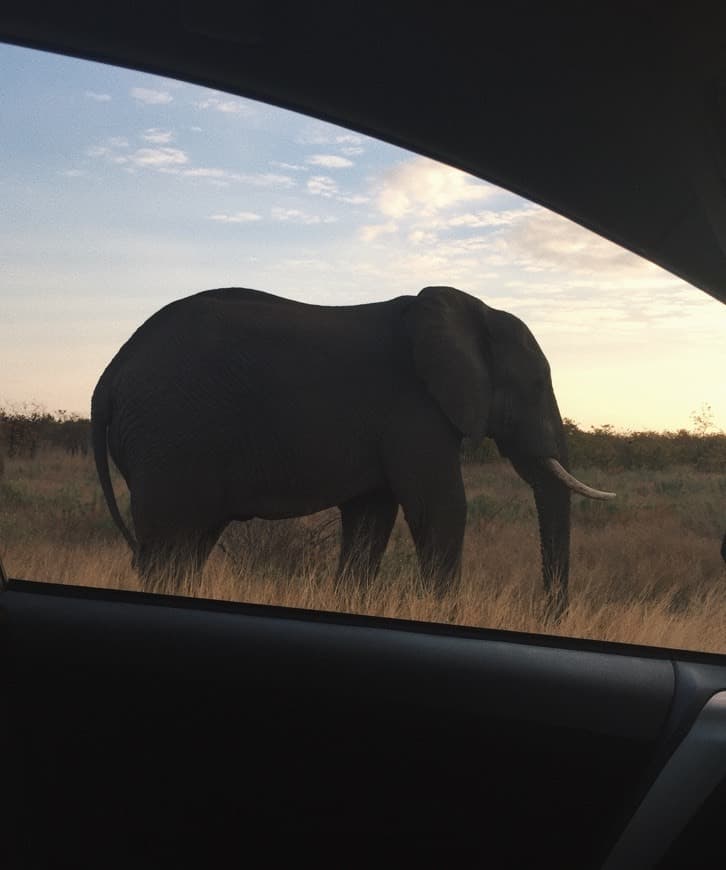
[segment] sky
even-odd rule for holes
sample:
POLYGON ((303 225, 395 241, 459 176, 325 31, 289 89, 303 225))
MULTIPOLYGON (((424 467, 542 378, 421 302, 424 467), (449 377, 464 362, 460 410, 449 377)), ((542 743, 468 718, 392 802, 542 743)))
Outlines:
POLYGON ((0 44, 0 408, 36 406, 88 416, 94 383, 119 347, 148 316, 172 300, 209 288, 242 285, 317 304, 339 305, 381 301, 439 283, 454 286, 524 319, 549 359, 561 413, 584 428, 609 424, 621 430, 694 429, 693 414, 707 409, 714 428, 726 430, 726 306, 665 271, 540 206, 443 164, 306 116, 177 81, 0 44))

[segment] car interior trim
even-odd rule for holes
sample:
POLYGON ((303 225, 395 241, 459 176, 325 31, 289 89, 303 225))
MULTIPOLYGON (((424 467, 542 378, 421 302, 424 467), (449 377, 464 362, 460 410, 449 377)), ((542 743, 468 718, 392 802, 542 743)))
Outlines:
POLYGON ((620 837, 604 865, 602 870, 646 870, 657 863, 713 790, 726 775, 726 690, 714 694, 705 704, 686 735, 664 766, 620 837))

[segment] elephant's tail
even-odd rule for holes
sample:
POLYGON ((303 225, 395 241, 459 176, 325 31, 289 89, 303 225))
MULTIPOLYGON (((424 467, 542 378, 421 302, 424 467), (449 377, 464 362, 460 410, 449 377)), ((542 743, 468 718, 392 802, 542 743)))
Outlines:
POLYGON ((103 493, 112 518, 130 547, 135 559, 138 551, 137 542, 125 523, 118 507, 111 479, 108 457, 108 445, 107 432, 111 417, 111 405, 109 393, 105 386, 106 376, 102 376, 93 394, 91 405, 91 422, 92 442, 95 464, 103 493))

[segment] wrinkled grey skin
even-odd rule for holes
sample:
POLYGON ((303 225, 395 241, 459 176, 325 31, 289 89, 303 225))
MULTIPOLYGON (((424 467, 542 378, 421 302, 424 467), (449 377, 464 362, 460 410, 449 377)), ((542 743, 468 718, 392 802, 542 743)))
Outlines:
POLYGON ((726 533, 725 531, 721 546, 721 554, 722 558, 726 563, 726 533))
POLYGON ((157 566, 175 557, 186 571, 199 571, 226 525, 232 520, 295 518, 338 505, 343 523, 339 573, 365 583, 377 573, 400 505, 410 529, 423 576, 442 594, 459 576, 467 509, 459 459, 462 436, 491 437, 533 491, 539 520, 544 585, 557 612, 565 607, 569 564, 570 492, 539 463, 552 456, 567 468, 567 453, 562 422, 552 387, 548 362, 528 328, 518 319, 451 287, 427 287, 417 295, 357 306, 327 307, 299 303, 252 290, 233 288, 206 291, 168 305, 143 324, 120 350, 99 379, 92 400, 93 446, 98 473, 110 511, 134 552, 135 566, 152 589, 157 566), (107 448, 129 487, 135 539, 125 526, 117 508, 109 476, 107 448))

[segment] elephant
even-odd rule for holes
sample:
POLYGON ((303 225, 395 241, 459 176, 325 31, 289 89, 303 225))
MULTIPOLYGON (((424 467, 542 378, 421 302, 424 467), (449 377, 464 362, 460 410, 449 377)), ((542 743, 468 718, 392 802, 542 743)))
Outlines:
POLYGON ((173 563, 197 577, 225 526, 232 521, 299 517, 337 506, 342 521, 337 581, 367 584, 376 576, 400 506, 411 534, 422 579, 440 596, 459 580, 467 509, 460 459, 462 437, 490 438, 533 491, 539 523, 542 577, 547 595, 557 614, 567 606, 571 490, 598 500, 615 496, 586 486, 569 473, 566 440, 546 357, 522 320, 454 287, 430 286, 415 294, 360 305, 326 306, 298 302, 261 291, 235 287, 208 290, 174 301, 152 315, 123 345, 101 375, 92 396, 92 445, 99 478, 110 513, 133 552, 133 563, 148 588, 156 588, 159 567, 173 563), (128 485, 135 537, 123 522, 114 494, 109 471, 108 453, 128 485))
POLYGON ((726 532, 724 532, 724 534, 721 545, 721 555, 724 562, 726 562, 726 532))

